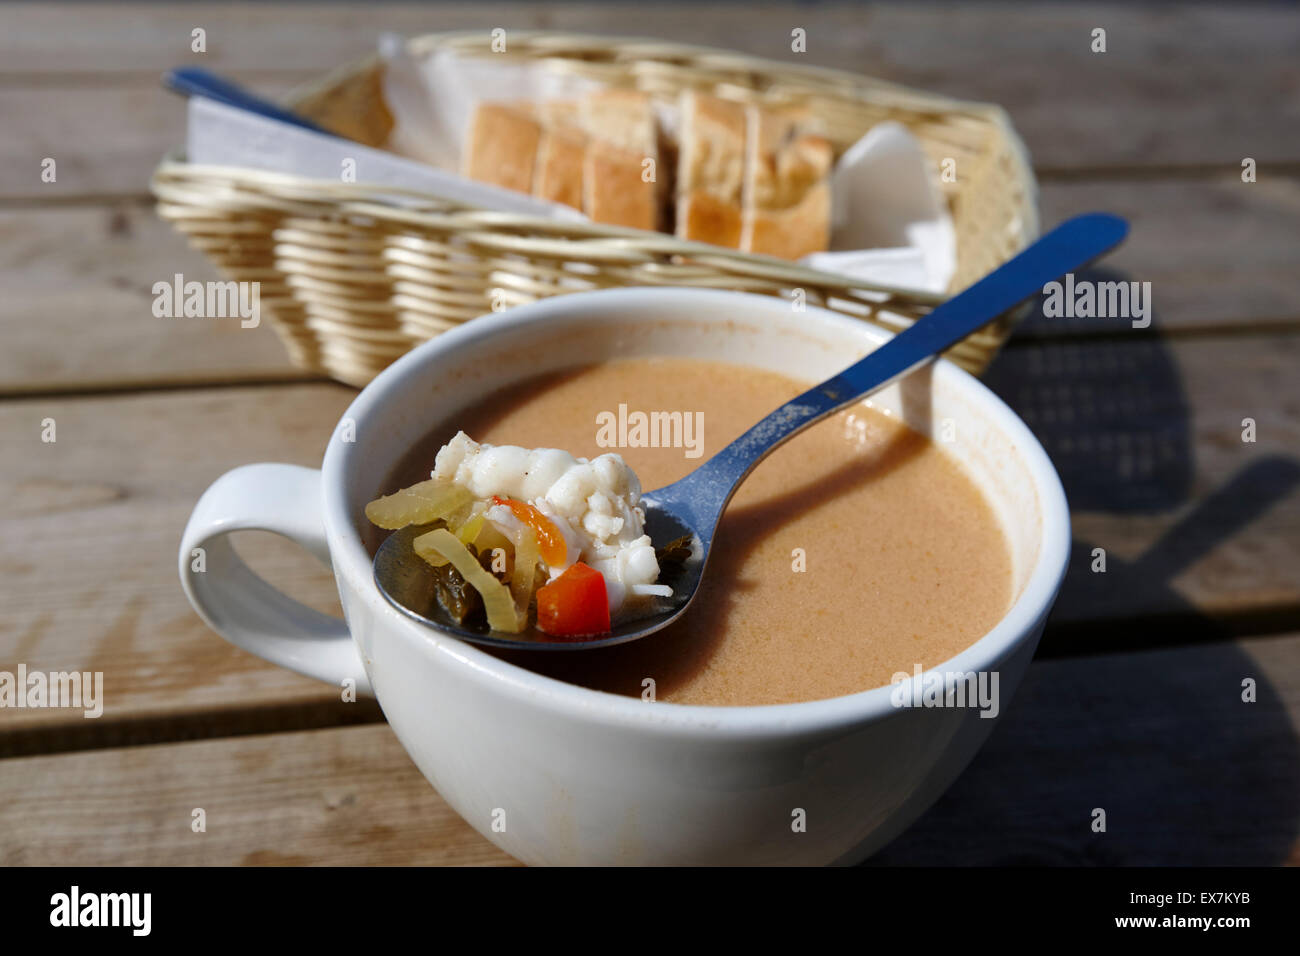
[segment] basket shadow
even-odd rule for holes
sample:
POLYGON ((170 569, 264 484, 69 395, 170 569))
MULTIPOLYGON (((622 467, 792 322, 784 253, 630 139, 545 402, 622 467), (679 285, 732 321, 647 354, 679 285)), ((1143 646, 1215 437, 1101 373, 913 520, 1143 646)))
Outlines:
MULTIPOLYGON (((1300 830, 1300 743, 1280 693, 1226 623, 1209 617, 1179 595, 1171 583, 1181 571, 1257 520, 1300 485, 1300 465, 1289 457, 1271 456, 1255 460, 1198 504, 1139 558, 1124 563, 1109 556, 1105 574, 1092 573, 1093 543, 1076 540, 1054 616, 1035 661, 998 729, 956 783, 916 824, 873 858, 870 865, 1000 865, 1033 864, 1165 865, 1274 865, 1288 860, 1300 830), (1243 703, 1242 680, 1255 679, 1257 703, 1243 703), (1094 809, 1106 811, 1107 832, 1092 831, 1094 809)), ((1028 341, 1043 330, 1072 332, 1039 311, 989 370, 986 380, 1028 423, 1055 462, 1073 510, 1132 515, 1170 512, 1188 503, 1194 470, 1189 404, 1172 354, 1154 328, 1129 340, 1107 335, 1043 342, 1028 341)), ((1086 277, 1104 281, 1118 274, 1097 269, 1086 277)))
MULTIPOLYGON (((1064 319, 1045 316, 1043 298, 987 370, 983 381, 1023 418, 1050 456, 1060 473, 1072 510, 1117 513, 1153 513, 1182 505, 1190 492, 1193 469, 1193 445, 1190 427, 1190 408, 1174 358, 1160 335, 1155 318, 1150 328, 1139 334, 1123 319, 1064 319), (1098 334, 1040 341, 1040 335, 1078 332, 1084 322, 1107 323, 1098 334)), ((1126 281, 1119 272, 1097 269, 1079 273, 1078 281, 1126 281)))

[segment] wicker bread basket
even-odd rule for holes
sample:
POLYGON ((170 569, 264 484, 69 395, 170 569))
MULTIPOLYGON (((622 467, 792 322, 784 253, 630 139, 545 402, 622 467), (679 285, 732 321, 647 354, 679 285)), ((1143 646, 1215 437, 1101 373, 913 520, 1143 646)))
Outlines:
MULTIPOLYGON (((414 345, 487 311, 581 289, 637 285, 699 286, 780 295, 854 315, 897 332, 942 300, 802 267, 790 262, 682 240, 661 233, 488 211, 391 187, 311 179, 244 169, 194 165, 170 156, 159 165, 152 182, 159 212, 235 281, 260 281, 260 303, 297 365, 360 387, 414 345)), ((691 86, 740 100, 805 103, 820 116, 838 155, 880 120, 898 120, 919 139, 936 173, 944 159, 955 159, 956 182, 941 183, 957 233, 957 267, 950 291, 960 290, 1016 253, 1037 236, 1036 187, 1023 146, 1000 107, 961 102, 848 73, 663 42, 511 31, 505 56, 546 60, 547 66, 666 96, 691 86)), ((381 148, 394 124, 382 97, 382 63, 376 55, 337 71, 289 100, 295 110, 330 131, 381 148)), ((978 374, 1011 331, 1015 316, 1007 315, 954 348, 948 357, 978 374)), ((448 46, 464 54, 489 53, 490 35, 482 32, 427 35, 408 44, 417 57, 448 46)))

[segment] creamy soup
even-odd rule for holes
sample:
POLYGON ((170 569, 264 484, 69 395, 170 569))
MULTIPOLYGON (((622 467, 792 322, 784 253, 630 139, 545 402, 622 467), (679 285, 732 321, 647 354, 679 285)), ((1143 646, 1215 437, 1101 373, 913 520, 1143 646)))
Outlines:
MULTIPOLYGON (((965 649, 997 624, 1012 600, 1009 550, 991 508, 960 466, 935 444, 873 408, 862 405, 817 424, 776 451, 746 479, 724 514, 699 594, 683 618, 665 631, 625 645, 585 652, 492 651, 516 664, 572 683, 641 698, 651 685, 656 700, 701 705, 761 705, 829 698, 888 684, 895 673, 934 666, 965 649)), ((681 478, 774 408, 808 387, 781 375, 711 361, 639 358, 601 363, 513 386, 436 429, 396 470, 384 491, 427 478, 437 449, 460 428, 479 442, 567 449, 586 458, 616 450, 633 469, 647 492, 681 478)))

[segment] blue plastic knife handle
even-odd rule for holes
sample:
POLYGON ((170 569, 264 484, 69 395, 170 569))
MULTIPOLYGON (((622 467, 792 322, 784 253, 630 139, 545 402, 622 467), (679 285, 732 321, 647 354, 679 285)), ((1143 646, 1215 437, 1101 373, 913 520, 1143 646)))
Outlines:
POLYGON ((163 81, 167 88, 187 96, 202 96, 246 111, 322 134, 335 135, 300 116, 252 93, 235 83, 197 67, 179 67, 164 74, 163 81))

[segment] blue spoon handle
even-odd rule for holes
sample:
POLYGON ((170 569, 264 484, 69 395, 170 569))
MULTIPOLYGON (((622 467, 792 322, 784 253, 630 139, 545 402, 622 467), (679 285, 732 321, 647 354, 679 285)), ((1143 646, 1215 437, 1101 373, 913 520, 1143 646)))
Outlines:
POLYGON ((1015 257, 937 308, 844 372, 801 396, 794 402, 832 402, 831 412, 907 374, 1039 292, 1049 283, 1074 270, 1082 268, 1122 243, 1129 226, 1122 218, 1104 213, 1090 213, 1069 219, 1040 238, 1015 257))
POLYGON ((163 78, 164 85, 174 91, 187 96, 202 96, 249 112, 316 132, 334 135, 306 119, 270 101, 256 95, 235 83, 198 67, 181 67, 168 71, 163 78))
POLYGON ((712 526, 734 490, 760 460, 799 431, 893 382, 935 359, 937 355, 1038 292, 1048 283, 1073 270, 1081 268, 1116 247, 1128 233, 1127 221, 1106 213, 1090 213, 1067 220, 999 268, 943 304, 846 370, 779 407, 678 484, 652 493, 653 497, 669 498, 695 513, 697 528, 712 526))

